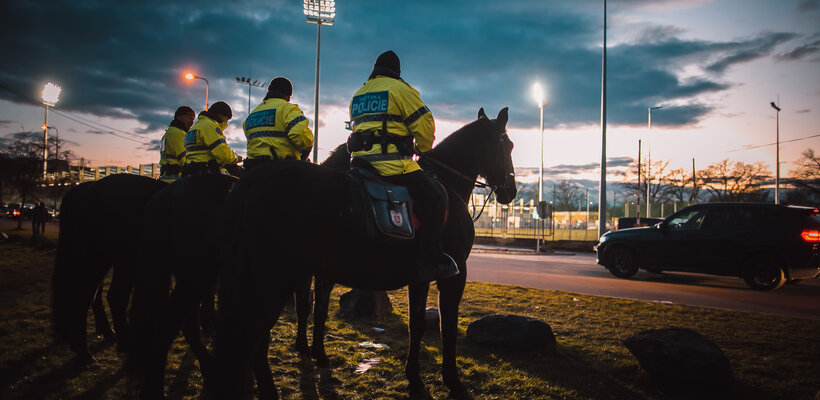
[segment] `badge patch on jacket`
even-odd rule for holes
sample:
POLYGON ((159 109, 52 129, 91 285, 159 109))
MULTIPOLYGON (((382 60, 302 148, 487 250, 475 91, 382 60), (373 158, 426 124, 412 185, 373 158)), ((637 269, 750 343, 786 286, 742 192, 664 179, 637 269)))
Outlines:
POLYGON ((197 130, 191 130, 186 133, 184 140, 184 145, 187 146, 191 146, 196 145, 196 138, 197 130))
POLYGON ((351 104, 351 114, 353 118, 357 117, 363 114, 378 113, 386 113, 388 109, 388 104, 389 92, 386 91, 379 92, 367 93, 356 96, 353 97, 351 104))
POLYGON ((276 109, 269 109, 255 112, 248 116, 245 122, 245 131, 260 127, 273 127, 275 124, 276 109))

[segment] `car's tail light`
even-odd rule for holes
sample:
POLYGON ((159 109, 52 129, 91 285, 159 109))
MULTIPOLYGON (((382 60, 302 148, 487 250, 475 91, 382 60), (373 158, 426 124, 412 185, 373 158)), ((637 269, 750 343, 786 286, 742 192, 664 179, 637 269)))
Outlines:
POLYGON ((801 236, 805 242, 820 242, 820 230, 810 230, 806 229, 801 232, 801 236))

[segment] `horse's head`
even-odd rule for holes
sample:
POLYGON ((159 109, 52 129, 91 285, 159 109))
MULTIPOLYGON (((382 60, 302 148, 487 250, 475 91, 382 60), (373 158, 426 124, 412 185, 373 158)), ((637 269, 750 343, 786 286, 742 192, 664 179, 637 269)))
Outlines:
POLYGON ((489 185, 495 187, 496 200, 503 204, 509 204, 515 197, 517 192, 514 169, 511 154, 514 146, 506 132, 506 126, 508 119, 508 108, 504 107, 495 119, 488 119, 482 107, 478 113, 478 119, 487 121, 489 130, 484 137, 485 144, 483 142, 484 151, 480 152, 479 175, 483 176, 489 185))

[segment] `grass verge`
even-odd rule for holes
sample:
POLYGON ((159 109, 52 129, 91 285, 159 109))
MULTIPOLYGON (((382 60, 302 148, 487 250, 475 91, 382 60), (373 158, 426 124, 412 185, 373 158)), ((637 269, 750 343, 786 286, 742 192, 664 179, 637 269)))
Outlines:
MULTIPOLYGON (((460 341, 457 357, 463 380, 477 399, 649 399, 687 398, 680 394, 659 392, 621 342, 639 330, 677 326, 695 329, 716 343, 725 353, 733 367, 737 384, 721 397, 752 399, 813 399, 820 388, 820 321, 617 299, 482 283, 468 283, 462 304, 459 325, 462 336, 470 322, 497 312, 535 317, 550 324, 559 342, 555 352, 534 351, 523 354, 499 352, 460 341)), ((0 399, 135 398, 135 384, 123 368, 123 358, 110 344, 99 341, 89 330, 92 351, 99 362, 84 369, 73 362, 72 353, 64 346, 52 346, 50 328, 50 279, 54 253, 50 250, 35 250, 20 243, 0 243, 0 399)), ((292 349, 296 329, 294 312, 288 308, 273 331, 269 358, 283 399, 394 399, 406 397, 403 368, 407 346, 406 290, 390 292, 395 312, 387 318, 346 321, 337 316, 338 296, 347 289, 335 288, 328 327, 327 348, 333 367, 329 370, 317 370, 310 361, 300 359, 292 349), (353 374, 358 363, 367 358, 380 358, 379 364, 361 375, 353 374), (366 341, 388 344, 390 349, 376 350, 357 346, 366 341), (385 328, 385 333, 374 333, 373 327, 385 328)), ((180 337, 170 351, 167 381, 168 399, 199 398, 202 380, 194 358, 180 337)), ((421 365, 423 377, 435 398, 447 398, 447 392, 440 379, 441 348, 436 332, 427 332, 422 343, 421 365)), ((435 305, 436 289, 432 288, 428 304, 435 305)))

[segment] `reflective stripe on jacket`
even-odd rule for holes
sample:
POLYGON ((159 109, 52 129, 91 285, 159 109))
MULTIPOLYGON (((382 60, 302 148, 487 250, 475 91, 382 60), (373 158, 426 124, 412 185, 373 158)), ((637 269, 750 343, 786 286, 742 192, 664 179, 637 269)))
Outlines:
POLYGON ((160 144, 160 165, 174 165, 179 166, 184 165, 186 153, 184 142, 186 132, 174 126, 169 126, 162 138, 160 144))
POLYGON ((243 128, 247 139, 248 150, 247 154, 248 158, 263 156, 270 157, 275 154, 274 159, 294 158, 299 160, 301 152, 312 148, 314 141, 313 132, 308 128, 309 122, 298 106, 279 98, 271 98, 265 100, 251 112, 243 124, 243 128))
POLYGON ((192 127, 185 135, 186 163, 215 161, 221 166, 229 165, 237 162, 237 156, 228 146, 224 135, 217 122, 204 115, 200 115, 192 127))
MULTIPOLYGON (((401 136, 412 136, 415 142, 414 148, 417 153, 424 153, 431 150, 435 137, 435 123, 431 112, 421 100, 418 91, 402 80, 381 76, 377 76, 365 83, 354 95, 350 103, 350 116, 354 134, 358 132, 375 131, 381 130, 384 123, 390 134, 401 136)), ((368 151, 353 151, 352 156, 361 157, 369 161, 380 174, 385 176, 409 173, 420 169, 419 165, 412 159, 400 157, 396 145, 388 144, 387 153, 383 155, 380 144, 376 144, 368 151)))

